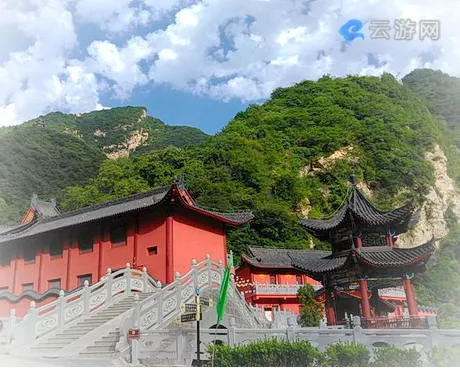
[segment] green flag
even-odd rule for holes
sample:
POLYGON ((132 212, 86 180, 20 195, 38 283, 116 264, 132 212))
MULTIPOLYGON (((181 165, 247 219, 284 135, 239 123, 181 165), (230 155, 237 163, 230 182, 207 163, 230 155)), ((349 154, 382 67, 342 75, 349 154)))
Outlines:
POLYGON ((217 325, 218 325, 222 322, 225 312, 227 297, 228 288, 230 277, 231 269, 233 265, 233 256, 231 255, 224 273, 220 289, 219 296, 219 300, 216 306, 217 314, 218 318, 217 319, 217 325))

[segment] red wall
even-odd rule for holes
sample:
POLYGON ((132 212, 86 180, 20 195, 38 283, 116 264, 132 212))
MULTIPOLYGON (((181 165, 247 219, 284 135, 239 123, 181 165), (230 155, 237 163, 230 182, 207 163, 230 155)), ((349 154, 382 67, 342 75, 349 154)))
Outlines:
POLYGON ((178 271, 182 275, 191 270, 191 262, 193 258, 200 262, 206 258, 206 254, 210 255, 212 260, 218 261, 220 258, 224 263, 226 260, 226 240, 223 225, 217 222, 209 221, 205 218, 201 216, 198 218, 187 214, 183 211, 178 211, 174 214, 173 231, 173 237, 174 245, 173 254, 174 272, 178 271))
POLYGON ((144 216, 139 221, 139 229, 137 237, 137 261, 138 265, 147 267, 148 273, 165 284, 166 282, 166 230, 165 213, 156 213, 144 216), (157 246, 157 255, 149 255, 147 248, 157 246))
MULTIPOLYGON (((42 249, 37 255, 34 263, 24 264, 22 249, 18 249, 17 254, 7 266, 0 266, 0 288, 7 287, 9 291, 16 295, 22 294, 22 283, 33 283, 36 291, 42 293, 46 291, 50 280, 61 279, 61 289, 70 290, 78 287, 78 276, 91 274, 93 284, 106 274, 107 267, 113 270, 124 268, 127 263, 133 264, 135 257, 138 267, 146 266, 150 275, 166 284, 167 265, 166 260, 166 213, 164 208, 134 215, 127 220, 127 245, 113 246, 110 240, 110 224, 102 225, 91 230, 83 228, 79 231, 93 231, 93 252, 81 253, 77 241, 77 231, 69 232, 65 241, 62 257, 50 258, 47 238, 31 239, 27 246, 37 245, 42 249), (149 256, 148 247, 157 246, 157 254, 149 256)), ((191 269, 191 261, 193 257, 199 262, 205 259, 208 252, 213 260, 226 260, 226 240, 223 224, 177 207, 172 223, 173 255, 172 261, 173 272, 177 271, 184 274, 191 269)), ((23 299, 15 305, 0 299, 0 316, 8 316, 10 308, 16 308, 18 317, 28 310, 30 300, 23 299)))

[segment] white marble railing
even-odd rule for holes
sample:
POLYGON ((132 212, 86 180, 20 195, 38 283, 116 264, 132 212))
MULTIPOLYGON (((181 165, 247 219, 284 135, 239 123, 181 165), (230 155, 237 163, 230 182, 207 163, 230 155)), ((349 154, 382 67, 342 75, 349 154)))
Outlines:
MULTIPOLYGON (((138 328, 142 331, 151 331, 164 328, 173 322, 175 318, 181 314, 180 307, 181 303, 191 303, 194 299, 198 287, 201 294, 210 288, 218 289, 220 287, 224 271, 222 261, 216 262, 211 260, 209 255, 206 255, 206 259, 199 263, 193 260, 191 270, 183 276, 176 272, 176 280, 143 301, 136 301, 131 316, 125 318, 120 324, 119 328, 122 332, 118 343, 116 349, 121 354, 130 347, 127 338, 127 332, 129 328, 138 328)), ((231 302, 237 309, 240 316, 248 327, 259 328, 267 325, 268 321, 263 314, 259 314, 254 308, 247 303, 244 297, 237 289, 233 277, 231 277, 228 292, 228 297, 231 302)))
MULTIPOLYGON (((347 329, 331 329, 324 326, 318 328, 314 327, 304 328, 295 326, 292 320, 288 321, 288 326, 281 328, 238 328, 231 318, 229 328, 216 331, 215 329, 202 329, 200 335, 202 360, 210 359, 207 348, 217 340, 231 347, 270 338, 279 338, 290 342, 303 341, 308 341, 314 346, 323 351, 331 344, 338 342, 353 342, 363 344, 371 351, 376 346, 389 346, 394 345, 407 348, 415 347, 421 354, 422 361, 426 362, 429 354, 433 347, 451 347, 460 345, 460 330, 446 330, 438 329, 435 317, 429 317, 427 329, 362 329, 359 317, 354 317, 353 328, 347 329)), ((169 361, 163 365, 191 365, 192 360, 196 358, 197 350, 195 328, 182 328, 144 331, 135 346, 133 343, 132 358, 133 363, 138 363, 140 359, 169 361)))
POLYGON ((37 339, 67 327, 78 319, 87 316, 92 312, 110 304, 112 300, 123 294, 130 293, 133 291, 142 292, 153 292, 161 287, 161 284, 148 275, 146 267, 141 271, 132 269, 128 263, 125 268, 112 273, 111 269, 107 269, 107 274, 97 283, 90 286, 86 280, 83 288, 66 296, 62 289, 59 298, 54 301, 36 309, 35 302, 31 301, 29 311, 20 323, 16 325, 13 332, 14 338, 11 347, 12 351, 19 348, 30 345, 37 339))

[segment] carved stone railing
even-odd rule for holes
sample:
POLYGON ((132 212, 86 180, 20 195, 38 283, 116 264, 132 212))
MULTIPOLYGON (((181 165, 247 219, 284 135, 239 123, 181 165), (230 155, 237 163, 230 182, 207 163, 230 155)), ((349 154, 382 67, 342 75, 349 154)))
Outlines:
MULTIPOLYGON (((131 316, 124 319, 120 324, 121 335, 116 350, 122 355, 129 347, 129 342, 127 338, 127 332, 129 328, 138 328, 142 331, 155 330, 164 328, 173 322, 181 313, 180 308, 181 303, 193 303, 197 288, 203 296, 209 289, 218 290, 220 287, 224 271, 222 261, 216 262, 210 259, 210 255, 206 255, 206 259, 199 263, 193 260, 191 270, 182 277, 177 271, 175 281, 164 287, 156 293, 142 301, 136 302, 131 316)), ((237 308, 239 316, 245 321, 245 325, 255 328, 266 326, 269 322, 263 315, 258 314, 254 308, 247 303, 244 297, 237 289, 233 277, 231 277, 228 292, 229 302, 237 308)))
MULTIPOLYGON (((303 341, 308 341, 314 346, 323 351, 331 344, 338 342, 353 342, 363 344, 371 351, 374 347, 395 345, 402 348, 409 348, 414 347, 421 353, 421 357, 425 362, 433 347, 451 347, 460 345, 460 330, 448 330, 438 329, 435 317, 429 317, 427 328, 422 330, 403 330, 399 329, 387 330, 367 330, 362 328, 360 318, 355 315, 352 329, 306 328, 296 327, 291 319, 287 327, 269 329, 263 328, 253 329, 236 327, 234 319, 230 319, 229 329, 201 329, 200 334, 202 360, 210 359, 207 352, 207 347, 213 344, 216 340, 231 347, 241 344, 245 345, 249 343, 270 338, 279 338, 290 342, 303 341)), ((162 365, 190 365, 197 353, 196 338, 196 329, 179 327, 174 329, 161 329, 142 332, 136 349, 132 351, 133 363, 142 360, 147 363, 162 362, 162 365)))
POLYGON ((16 325, 13 331, 13 340, 11 344, 10 351, 21 349, 34 343, 37 339, 41 339, 49 334, 65 328, 74 323, 81 318, 86 317, 92 312, 100 309, 112 303, 114 299, 130 293, 134 291, 147 293, 157 291, 161 286, 158 282, 148 275, 146 267, 141 271, 135 269, 131 269, 129 262, 126 267, 113 273, 109 267, 106 275, 100 281, 90 287, 88 281, 85 281, 83 288, 66 296, 63 290, 60 291, 60 295, 58 299, 37 309, 34 301, 31 302, 29 311, 20 323, 16 325))

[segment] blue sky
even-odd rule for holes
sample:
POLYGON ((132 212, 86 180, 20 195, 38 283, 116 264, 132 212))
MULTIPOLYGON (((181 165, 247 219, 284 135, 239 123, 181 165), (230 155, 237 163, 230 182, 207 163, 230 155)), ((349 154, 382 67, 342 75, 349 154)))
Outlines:
POLYGON ((130 105, 147 107, 149 115, 159 118, 168 124, 195 126, 210 134, 218 132, 239 112, 251 104, 264 102, 275 88, 290 86, 305 79, 315 80, 325 74, 341 77, 349 74, 378 76, 387 71, 400 78, 416 68, 430 67, 459 77, 460 53, 460 37, 457 30, 457 16, 460 6, 458 0, 443 0, 443 6, 430 0, 121 0, 114 1, 92 0, 2 0, 0 6, 0 126, 14 125, 52 111, 79 113, 110 107, 130 105), (397 40, 397 21, 416 25, 425 20, 439 20, 441 32, 440 39, 421 39, 417 33, 410 39, 397 40), (346 42, 338 30, 351 19, 362 20, 364 37, 346 42), (386 20, 392 26, 390 39, 371 39, 369 26, 373 20, 386 20))

